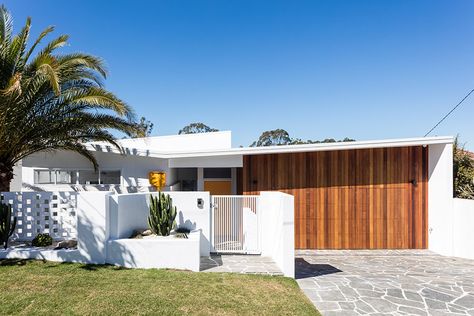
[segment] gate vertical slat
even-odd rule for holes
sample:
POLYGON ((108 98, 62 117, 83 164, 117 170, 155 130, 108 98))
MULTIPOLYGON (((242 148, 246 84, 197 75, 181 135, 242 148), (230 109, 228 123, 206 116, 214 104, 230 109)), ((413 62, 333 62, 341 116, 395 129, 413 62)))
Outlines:
POLYGON ((227 253, 259 253, 260 246, 258 230, 258 196, 234 196, 230 195, 220 196, 212 196, 212 225, 213 229, 212 240, 212 245, 215 252, 227 253))

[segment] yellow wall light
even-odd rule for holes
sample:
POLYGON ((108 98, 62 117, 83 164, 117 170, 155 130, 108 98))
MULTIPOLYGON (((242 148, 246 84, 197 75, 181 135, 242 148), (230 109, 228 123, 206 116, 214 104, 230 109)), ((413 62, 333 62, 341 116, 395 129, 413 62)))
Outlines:
POLYGON ((161 190, 166 184, 166 173, 162 171, 153 171, 149 172, 149 183, 157 189, 157 191, 161 191, 161 190))

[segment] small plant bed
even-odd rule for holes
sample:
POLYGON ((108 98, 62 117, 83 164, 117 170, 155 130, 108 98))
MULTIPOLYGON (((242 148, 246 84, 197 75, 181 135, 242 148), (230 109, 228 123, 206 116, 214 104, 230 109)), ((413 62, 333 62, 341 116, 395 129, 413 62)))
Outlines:
POLYGON ((31 241, 13 241, 9 242, 9 249, 30 249, 32 248, 44 250, 53 250, 68 249, 72 250, 77 249, 77 241, 72 239, 57 241, 52 241, 52 244, 47 244, 41 245, 35 242, 31 241))
POLYGON ((134 231, 129 238, 136 239, 163 238, 163 237, 178 238, 182 238, 187 239, 189 234, 191 231, 186 227, 177 227, 176 222, 177 208, 173 206, 173 202, 169 194, 158 192, 158 196, 150 195, 150 201, 148 221, 149 229, 139 229, 134 231))
POLYGON ((294 280, 288 278, 271 276, 216 273, 199 273, 165 270, 126 269, 117 267, 76 264, 66 264, 38 261, 14 260, 0 260, 0 288, 9 289, 3 292, 0 307, 0 314, 29 314, 114 315, 146 314, 153 315, 180 315, 184 314, 205 315, 320 315, 300 290, 294 280))

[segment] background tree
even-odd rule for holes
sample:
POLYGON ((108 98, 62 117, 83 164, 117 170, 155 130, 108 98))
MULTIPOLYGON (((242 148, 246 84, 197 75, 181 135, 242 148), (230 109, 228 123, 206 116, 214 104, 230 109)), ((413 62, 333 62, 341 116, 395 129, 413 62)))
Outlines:
POLYGON ((464 146, 460 145, 459 142, 458 137, 456 137, 453 147, 453 167, 454 189, 454 196, 459 198, 463 198, 474 199, 474 161, 471 153, 464 149, 464 146))
POLYGON ((178 134, 192 134, 199 133, 216 132, 220 130, 213 128, 212 128, 203 123, 199 122, 197 123, 192 123, 184 127, 180 130, 179 130, 178 134))
POLYGON ((282 129, 275 129, 277 130, 266 131, 262 133, 258 140, 253 142, 250 146, 253 147, 267 146, 284 145, 312 144, 321 143, 347 142, 352 141, 356 140, 347 137, 342 140, 336 140, 332 138, 325 139, 321 141, 319 140, 303 140, 300 138, 291 138, 286 130, 282 129))
POLYGON ((17 35, 13 36, 12 17, 3 5, 0 9, 0 191, 9 191, 10 182, 13 177, 13 166, 22 159, 34 153, 42 151, 65 150, 74 151, 85 157, 97 168, 97 162, 93 155, 86 149, 84 143, 90 141, 106 141, 120 148, 109 130, 117 130, 130 135, 137 131, 132 110, 125 103, 103 88, 103 80, 106 76, 106 70, 101 59, 90 55, 81 53, 57 54, 56 50, 66 45, 68 36, 62 35, 52 40, 37 51, 38 46, 43 39, 53 31, 53 27, 47 27, 31 45, 27 47, 30 32, 31 18, 27 19, 25 25, 17 35))
POLYGON ((282 145, 286 145, 290 144, 292 140, 291 139, 287 131, 282 129, 276 129, 274 130, 266 131, 262 133, 258 140, 254 142, 249 146, 253 147, 268 146, 282 145))
POLYGON ((130 136, 135 137, 146 137, 150 136, 153 129, 154 125, 151 121, 147 120, 146 118, 142 116, 140 120, 137 124, 136 129, 137 127, 137 132, 130 136))

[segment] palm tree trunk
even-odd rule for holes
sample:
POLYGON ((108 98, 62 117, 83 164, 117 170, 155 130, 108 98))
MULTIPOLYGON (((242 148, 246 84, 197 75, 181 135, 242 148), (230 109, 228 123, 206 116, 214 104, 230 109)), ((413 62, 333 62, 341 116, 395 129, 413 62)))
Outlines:
POLYGON ((0 192, 9 192, 10 190, 10 183, 13 178, 13 166, 6 163, 0 162, 0 192))

